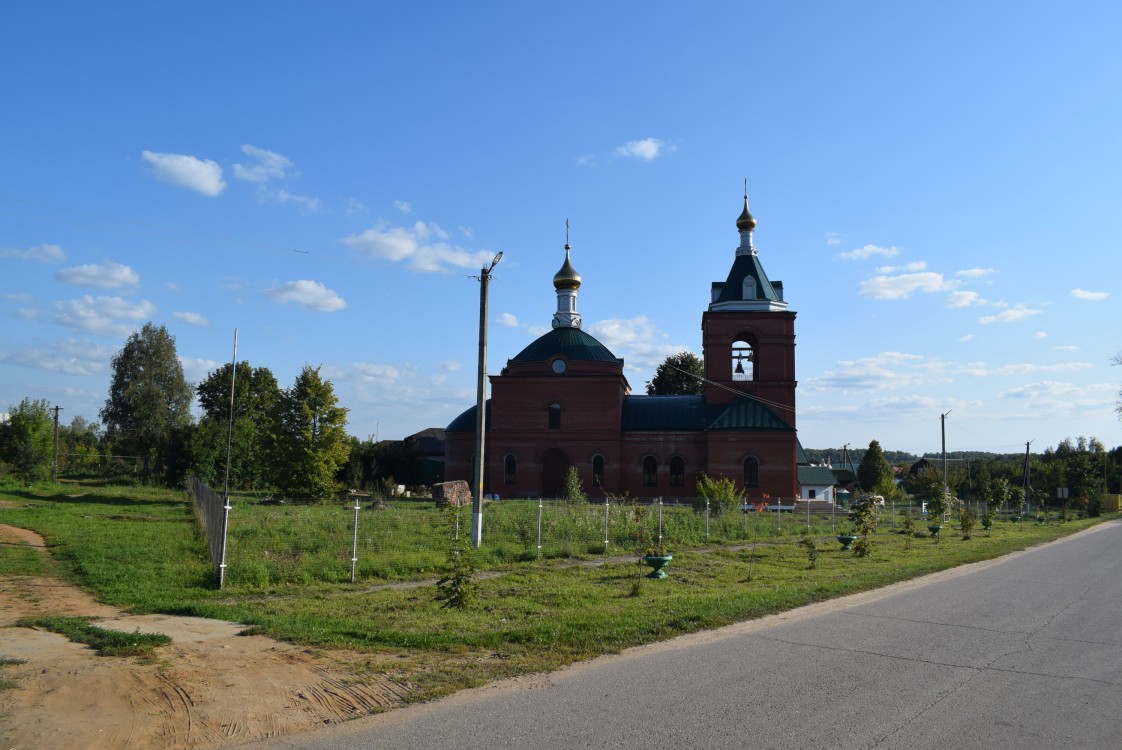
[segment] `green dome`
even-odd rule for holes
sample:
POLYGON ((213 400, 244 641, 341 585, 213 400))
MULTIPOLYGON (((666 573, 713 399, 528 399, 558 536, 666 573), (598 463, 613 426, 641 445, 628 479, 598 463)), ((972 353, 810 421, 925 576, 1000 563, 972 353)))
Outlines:
POLYGON ((622 364, 623 360, 617 357, 595 338, 578 328, 570 327, 558 327, 543 335, 526 347, 508 363, 515 363, 544 361, 559 355, 571 361, 596 361, 622 364))

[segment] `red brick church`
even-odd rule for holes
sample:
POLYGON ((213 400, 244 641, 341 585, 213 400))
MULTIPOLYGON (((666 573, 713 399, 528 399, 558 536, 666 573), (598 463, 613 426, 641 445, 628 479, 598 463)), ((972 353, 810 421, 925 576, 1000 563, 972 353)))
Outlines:
MULTIPOLYGON (((784 300, 782 282, 768 280, 753 242, 755 223, 745 195, 743 211, 735 222, 741 239, 725 282, 713 282, 708 306, 701 318, 706 383, 702 396, 634 396, 623 372, 625 362, 583 329, 576 302, 582 279, 570 261, 570 247, 566 242, 564 263, 553 280, 558 302, 551 329, 508 361, 499 374, 490 377, 491 397, 487 402, 483 492, 507 498, 560 496, 568 467, 575 466, 589 497, 628 494, 633 497, 693 497, 699 473, 732 478, 750 497, 797 498, 797 463, 805 463, 796 435, 795 388, 795 316, 784 300)), ((477 408, 471 407, 446 427, 445 478, 472 481, 477 408)))

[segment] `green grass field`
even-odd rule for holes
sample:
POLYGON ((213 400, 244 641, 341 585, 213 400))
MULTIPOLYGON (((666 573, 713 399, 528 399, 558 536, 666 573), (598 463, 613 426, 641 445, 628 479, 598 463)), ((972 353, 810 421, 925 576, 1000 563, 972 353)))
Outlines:
POLYGON ((447 528, 431 503, 396 503, 384 511, 360 511, 358 578, 349 583, 353 513, 344 506, 265 506, 235 498, 231 515, 228 586, 219 592, 202 534, 185 493, 139 488, 43 486, 34 488, 0 487, 0 522, 38 531, 48 542, 50 560, 10 544, 0 547, 0 575, 60 575, 91 592, 102 601, 133 611, 196 615, 246 623, 256 632, 312 647, 353 649, 368 654, 364 668, 397 675, 410 685, 414 699, 425 699, 495 678, 554 668, 582 659, 685 633, 715 627, 1001 555, 1063 536, 1111 517, 1040 524, 1000 522, 989 532, 977 528, 968 542, 948 523, 939 541, 894 532, 888 519, 873 537, 873 553, 864 559, 839 550, 827 517, 815 520, 810 533, 820 550, 813 570, 803 544, 806 519, 784 515, 778 532, 773 514, 734 514, 710 521, 709 542, 704 539, 704 517, 686 508, 664 509, 663 530, 674 555, 666 581, 642 579, 635 555, 639 521, 655 536, 657 512, 620 505, 609 507, 609 545, 603 548, 603 506, 558 506, 542 518, 551 542, 537 560, 537 502, 502 502, 486 508, 483 548, 473 553, 478 572, 474 604, 466 609, 442 608, 431 581, 443 573, 448 549, 447 528))

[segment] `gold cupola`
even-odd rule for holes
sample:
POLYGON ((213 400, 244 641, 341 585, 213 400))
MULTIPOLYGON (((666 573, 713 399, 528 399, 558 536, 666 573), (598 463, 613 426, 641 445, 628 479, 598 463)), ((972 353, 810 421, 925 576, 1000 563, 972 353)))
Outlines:
POLYGON ((555 275, 553 279, 554 288, 558 290, 565 289, 577 290, 581 285, 582 279, 573 266, 570 259, 570 246, 567 241, 565 248, 565 259, 562 267, 555 275))

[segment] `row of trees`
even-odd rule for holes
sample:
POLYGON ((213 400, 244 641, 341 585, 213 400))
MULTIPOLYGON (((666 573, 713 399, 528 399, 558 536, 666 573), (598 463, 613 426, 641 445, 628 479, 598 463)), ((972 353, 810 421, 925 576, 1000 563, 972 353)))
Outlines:
MULTIPOLYGON (((1080 438, 1063 440, 1058 446, 1028 457, 1030 496, 1026 499, 1035 506, 1062 506, 1066 500, 1057 497, 1056 489, 1067 489, 1066 502, 1073 507, 1086 507, 1103 492, 1118 492, 1122 481, 1122 447, 1109 451, 1096 438, 1080 438)), ((949 463, 946 468, 946 484, 952 495, 963 500, 993 503, 1023 501, 1025 454, 977 456, 949 463)), ((889 498, 907 492, 924 498, 936 491, 933 486, 942 487, 944 473, 941 463, 929 461, 925 470, 904 471, 902 485, 897 485, 893 468, 886 458, 878 442, 872 440, 857 469, 858 486, 864 491, 889 498)))
MULTIPOLYGON (((338 405, 331 382, 322 378, 318 369, 306 365, 290 388, 282 389, 268 368, 253 368, 246 362, 221 367, 194 388, 185 380, 173 338, 164 327, 148 323, 132 334, 111 362, 112 375, 108 397, 100 414, 105 430, 99 434, 93 425, 78 417, 59 431, 59 452, 71 470, 115 460, 136 462, 144 481, 177 485, 191 471, 210 484, 221 485, 226 478, 228 441, 233 452, 229 468, 231 487, 249 489, 273 489, 292 499, 317 500, 332 496, 338 486, 337 477, 352 451, 352 439, 345 433, 347 409, 338 405), (203 413, 197 425, 189 408, 197 392, 203 413)), ((24 481, 44 480, 49 474, 54 451, 53 417, 47 402, 26 399, 13 408, 0 433, 0 459, 11 465, 24 481)))

